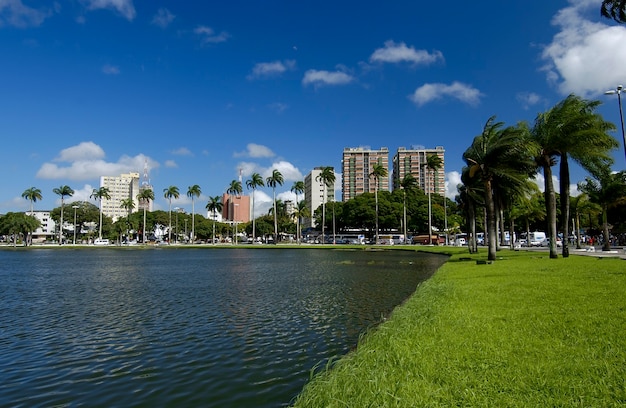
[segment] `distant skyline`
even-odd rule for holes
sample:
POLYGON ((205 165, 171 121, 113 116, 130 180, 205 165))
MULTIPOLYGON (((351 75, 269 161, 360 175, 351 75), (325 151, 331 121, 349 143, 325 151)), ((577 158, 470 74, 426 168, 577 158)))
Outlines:
MULTIPOLYGON (((142 178, 146 159, 155 193, 154 209, 168 210, 162 190, 174 184, 182 193, 173 205, 191 212, 191 201, 185 194, 189 186, 199 184, 203 195, 196 199, 195 212, 204 214, 208 196, 222 195, 242 170, 243 184, 254 171, 266 178, 276 168, 286 181, 276 192, 280 200, 296 199, 290 188, 317 166, 333 166, 338 174, 337 195, 340 199, 341 158, 344 147, 388 147, 391 159, 398 147, 444 147, 448 198, 454 198, 463 165, 462 154, 492 114, 508 125, 533 119, 572 93, 604 102, 598 111, 618 126, 614 170, 626 169, 616 96, 603 93, 626 82, 626 27, 600 17, 601 0, 506 2, 490 0, 468 7, 466 2, 418 2, 329 1, 303 2, 274 1, 194 2, 113 0, 62 0, 54 1, 0 0, 0 46, 2 51, 0 113, 2 181, 0 213, 29 210, 29 203, 20 196, 28 187, 40 188, 44 199, 34 204, 36 210, 49 210, 61 204, 52 189, 67 184, 77 192, 69 201, 87 200, 101 177, 137 171, 142 178)), ((271 188, 260 188, 254 201, 258 213, 267 213, 272 201, 271 188)), ((572 167, 572 184, 587 176, 579 167, 572 167)))

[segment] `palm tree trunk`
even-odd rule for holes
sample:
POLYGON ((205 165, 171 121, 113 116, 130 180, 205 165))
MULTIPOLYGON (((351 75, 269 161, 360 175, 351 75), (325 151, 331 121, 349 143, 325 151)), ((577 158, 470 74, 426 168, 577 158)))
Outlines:
POLYGON ((550 239, 549 246, 550 258, 558 258, 558 254, 556 248, 556 225, 557 221, 556 210, 556 198, 552 180, 552 171, 548 159, 548 164, 543 165, 544 175, 544 179, 545 193, 544 191, 546 206, 546 214, 548 238, 550 239))
POLYGON ((610 242, 610 238, 608 226, 608 222, 607 217, 608 209, 606 205, 603 205, 602 211, 602 215, 603 233, 604 241, 602 249, 604 251, 610 251, 611 247, 610 242))
POLYGON ((495 206, 492 189, 491 180, 487 180, 484 182, 485 188, 485 204, 487 215, 486 221, 488 234, 488 260, 494 261, 496 260, 497 242, 496 223, 495 214, 495 206))
POLYGON ((569 168, 567 154, 562 154, 560 160, 560 196, 561 218, 561 223, 563 235, 562 244, 562 257, 569 257, 569 247, 568 243, 569 231, 569 216, 570 202, 569 189, 570 183, 569 168))
POLYGON ((470 253, 476 253, 477 251, 475 235, 476 237, 476 219, 475 204, 470 198, 468 201, 468 221, 470 233, 470 238, 469 236, 467 242, 468 248, 470 253))

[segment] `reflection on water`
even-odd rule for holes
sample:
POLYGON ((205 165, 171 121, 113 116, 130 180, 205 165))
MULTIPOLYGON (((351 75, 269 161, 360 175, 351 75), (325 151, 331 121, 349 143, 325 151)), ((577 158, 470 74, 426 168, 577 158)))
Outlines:
POLYGON ((301 390, 313 366, 354 348, 360 333, 375 324, 403 300, 446 259, 438 256, 396 251, 339 251, 308 249, 164 249, 136 250, 107 248, 88 250, 42 249, 27 251, 0 251, 0 383, 0 406, 182 406, 278 407, 287 405, 301 390))

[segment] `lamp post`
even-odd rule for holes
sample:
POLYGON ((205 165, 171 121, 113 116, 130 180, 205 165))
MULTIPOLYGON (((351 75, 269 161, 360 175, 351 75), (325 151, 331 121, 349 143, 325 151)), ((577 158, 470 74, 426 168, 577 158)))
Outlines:
POLYGON ((180 208, 179 207, 175 207, 174 209, 176 213, 175 222, 176 233, 175 238, 175 242, 177 245, 178 241, 178 214, 180 210, 180 208))
POLYGON ((76 216, 76 212, 79 207, 80 206, 75 205, 71 207, 74 209, 74 230, 73 245, 77 244, 76 243, 76 222, 77 218, 76 216))
POLYGON ((625 155, 626 157, 626 135, 624 127, 624 122, 622 106, 621 99, 621 93, 623 89, 623 85, 618 85, 616 89, 607 91, 603 94, 608 95, 617 94, 618 98, 619 113, 620 113, 621 128, 623 139, 623 144, 625 155))
POLYGON ((234 205, 234 212, 233 216, 234 228, 235 233, 233 239, 233 245, 236 245, 237 241, 237 219, 236 221, 237 215, 237 208, 239 205, 240 204, 236 203, 234 205))

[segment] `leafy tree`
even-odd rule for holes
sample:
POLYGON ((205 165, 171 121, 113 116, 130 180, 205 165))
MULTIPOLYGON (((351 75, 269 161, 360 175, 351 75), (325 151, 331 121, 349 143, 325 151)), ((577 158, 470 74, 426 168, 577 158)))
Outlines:
POLYGON ((253 241, 256 240, 255 219, 256 218, 255 213, 255 192, 258 187, 263 187, 264 183, 263 179, 261 175, 256 172, 252 174, 250 179, 246 183, 247 188, 253 190, 252 197, 252 235, 253 241))
POLYGON ((106 187, 101 187, 98 189, 93 189, 90 198, 99 200, 99 210, 100 214, 99 229, 99 238, 102 239, 102 199, 107 199, 108 201, 111 197, 110 194, 110 190, 106 187))
POLYGON ((401 187, 403 195, 403 229, 405 238, 407 238, 407 206, 406 202, 407 192, 416 189, 418 184, 417 181, 413 175, 409 173, 405 175, 405 176, 399 183, 401 187))
POLYGON ((130 225, 131 227, 130 219, 130 215, 135 207, 134 200, 131 198, 126 198, 122 200, 120 206, 121 208, 126 210, 127 212, 127 218, 126 222, 127 228, 127 233, 131 230, 130 225))
POLYGON ((144 203, 143 208, 144 209, 143 214, 143 239, 142 241, 145 245, 146 241, 146 231, 147 227, 146 220, 146 215, 147 209, 149 202, 154 200, 154 193, 152 189, 144 189, 137 195, 137 199, 141 202, 144 203))
POLYGON ((63 240, 62 241, 63 220, 63 216, 64 198, 73 196, 74 192, 75 191, 65 184, 61 186, 53 189, 53 192, 61 197, 61 208, 59 230, 59 245, 61 245, 63 240))
MULTIPOLYGON (((195 198, 197 197, 199 198, 201 194, 201 187, 197 184, 188 187, 187 196, 191 198, 192 202, 192 214, 191 237, 191 242, 193 243, 195 239, 195 198)), ((177 230, 178 232, 178 225, 177 230)))
POLYGON ((274 241, 276 244, 278 237, 278 222, 276 206, 276 195, 275 190, 277 185, 282 186, 284 181, 283 175, 276 169, 274 169, 271 176, 267 177, 265 181, 267 186, 272 188, 273 193, 274 213, 274 241))
POLYGON ((221 212, 223 208, 223 204, 220 196, 215 196, 213 197, 209 197, 209 200, 206 206, 207 210, 213 213, 213 227, 212 244, 215 245, 215 226, 216 222, 215 220, 218 212, 221 212))
POLYGON ((173 185, 163 190, 164 194, 164 198, 168 199, 169 203, 169 212, 168 235, 168 243, 171 243, 172 217, 171 218, 172 206, 172 198, 177 199, 179 198, 180 194, 178 187, 173 185))
POLYGON ((27 215, 24 213, 19 213, 9 212, 0 218, 0 233, 9 235, 13 235, 14 242, 14 246, 16 246, 18 237, 21 233, 23 236, 23 240, 24 246, 28 246, 29 244, 28 236, 40 226, 40 221, 31 215, 27 215))

